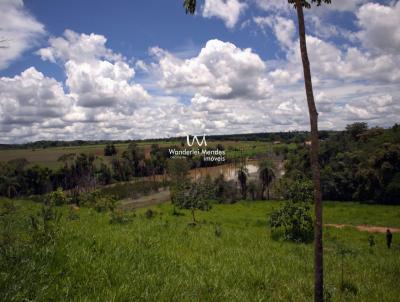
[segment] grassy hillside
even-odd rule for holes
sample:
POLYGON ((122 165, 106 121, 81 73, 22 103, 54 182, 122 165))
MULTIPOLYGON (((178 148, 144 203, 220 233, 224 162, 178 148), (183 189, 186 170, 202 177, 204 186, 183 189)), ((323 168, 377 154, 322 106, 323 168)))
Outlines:
MULTIPOLYGON (((194 227, 189 226, 190 214, 183 210, 180 216, 173 216, 171 204, 163 204, 153 208, 155 215, 151 218, 146 218, 146 209, 138 210, 130 222, 123 224, 110 224, 110 213, 98 213, 91 209, 70 210, 66 207, 58 208, 62 215, 59 223, 54 224, 45 240, 32 229, 29 215, 40 211, 40 205, 25 201, 15 201, 15 209, 5 200, 1 200, 1 220, 0 300, 7 301, 260 301, 311 301, 313 294, 313 245, 298 244, 276 241, 271 238, 267 220, 269 213, 280 206, 280 202, 245 202, 232 205, 214 205, 210 212, 196 212, 200 223, 194 227)), ((368 234, 349 228, 341 229, 325 228, 325 258, 326 290, 332 301, 396 301, 400 294, 398 283, 400 279, 400 234, 394 234, 394 249, 386 249, 384 234, 374 234, 376 245, 370 248, 368 244, 368 234), (350 251, 344 257, 344 276, 347 290, 340 291, 341 265, 342 256, 338 252, 344 248, 350 251)), ((400 227, 400 208, 393 206, 363 205, 352 203, 328 203, 325 207, 325 219, 327 223, 349 223, 400 227)))

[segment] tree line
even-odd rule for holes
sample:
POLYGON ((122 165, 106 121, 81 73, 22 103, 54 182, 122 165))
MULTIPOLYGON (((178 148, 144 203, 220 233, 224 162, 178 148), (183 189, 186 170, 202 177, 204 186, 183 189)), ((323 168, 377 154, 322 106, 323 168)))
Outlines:
MULTIPOLYGON (((321 142, 319 157, 321 168, 321 176, 322 192, 324 200, 352 201, 365 201, 392 204, 400 204, 400 126, 396 124, 388 129, 377 127, 370 128, 367 123, 357 122, 347 126, 345 131, 334 134, 321 142)), ((299 145, 296 149, 288 153, 285 168, 286 172, 284 181, 288 182, 300 179, 310 179, 309 147, 299 145)))

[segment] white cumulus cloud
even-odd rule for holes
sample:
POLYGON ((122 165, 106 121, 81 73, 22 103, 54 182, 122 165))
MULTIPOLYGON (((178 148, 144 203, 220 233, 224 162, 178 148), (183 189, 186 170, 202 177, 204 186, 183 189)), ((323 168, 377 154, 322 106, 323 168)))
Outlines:
POLYGON ((37 21, 25 8, 22 0, 0 0, 0 41, 2 41, 0 45, 0 70, 8 67, 13 61, 17 59, 27 50, 36 44, 38 40, 44 36, 46 32, 44 25, 37 21))
POLYGON ((247 4, 238 0, 205 0, 202 12, 202 16, 208 18, 212 17, 216 17, 222 19, 225 23, 228 28, 233 28, 238 21, 240 16, 244 11, 247 7, 247 4))

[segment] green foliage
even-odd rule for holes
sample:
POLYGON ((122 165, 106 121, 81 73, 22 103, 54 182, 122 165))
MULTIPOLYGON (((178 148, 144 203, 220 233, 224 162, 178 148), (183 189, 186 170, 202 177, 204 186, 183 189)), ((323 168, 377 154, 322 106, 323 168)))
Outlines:
POLYGON ((183 5, 185 9, 186 13, 192 14, 192 16, 195 12, 196 8, 196 0, 184 0, 183 5))
POLYGON ((152 219, 156 214, 156 212, 151 209, 147 209, 145 213, 146 214, 144 214, 147 219, 152 219))
POLYGON ((286 202, 283 208, 272 213, 270 219, 273 236, 277 236, 277 233, 282 232, 285 240, 306 243, 313 241, 314 237, 314 225, 312 215, 310 210, 310 206, 313 199, 313 186, 311 182, 306 180, 302 181, 297 180, 288 184, 284 193, 285 198, 287 198, 288 202, 286 202))
POLYGON ((110 213, 110 218, 109 223, 112 224, 126 224, 131 222, 134 218, 136 216, 134 212, 131 213, 123 210, 124 209, 116 209, 110 213))
POLYGON ((279 236, 279 232, 283 232, 283 239, 286 240, 301 243, 308 243, 313 241, 314 237, 314 225, 312 217, 310 211, 310 207, 308 203, 303 202, 299 203, 287 202, 282 209, 273 212, 270 217, 270 222, 271 230, 273 237, 279 236))
POLYGON ((114 144, 107 144, 104 149, 104 156, 113 156, 117 154, 117 150, 114 144))
POLYGON ((93 208, 94 209, 98 212, 103 212, 112 211, 115 209, 117 201, 116 200, 113 196, 109 195, 104 195, 98 190, 94 191, 86 194, 81 197, 81 205, 93 208))
POLYGON ((62 188, 59 188, 55 191, 51 192, 48 196, 48 201, 49 203, 54 205, 59 206, 67 204, 69 200, 65 194, 62 188))
POLYGON ((291 182, 287 183, 284 191, 283 194, 284 199, 288 200, 294 203, 301 202, 309 203, 313 202, 314 190, 313 184, 311 181, 307 180, 298 180, 291 182))
POLYGON ((79 220, 80 218, 79 212, 79 208, 78 208, 74 206, 70 206, 68 212, 68 216, 67 216, 69 220, 79 220))
POLYGON ((240 185, 242 197, 242 199, 246 199, 247 191, 247 184, 248 172, 246 168, 242 166, 241 166, 237 172, 238 176, 238 180, 240 185))
POLYGON ((267 199, 269 199, 270 186, 272 182, 275 178, 275 168, 276 170, 274 163, 270 160, 263 160, 263 161, 259 163, 259 170, 258 168, 259 179, 262 185, 261 193, 261 197, 263 200, 264 196, 264 192, 267 187, 267 199))
MULTIPOLYGON (((315 5, 320 6, 322 3, 329 4, 331 3, 331 0, 301 0, 302 6, 307 9, 311 8, 311 4, 317 4, 315 5)), ((296 5, 296 0, 288 0, 288 3, 294 5, 294 8, 296 5)))
POLYGON ((257 196, 258 190, 258 185, 256 181, 252 180, 250 180, 247 187, 247 191, 249 196, 251 200, 255 200, 257 196))
POLYGON ((55 242, 57 233, 59 229, 59 223, 62 216, 61 212, 55 209, 54 203, 49 203, 51 204, 43 205, 40 211, 35 214, 37 215, 31 215, 30 218, 33 240, 38 243, 45 246, 47 242, 55 242))
POLYGON ((373 235, 369 235, 368 238, 369 247, 371 247, 371 248, 375 246, 376 245, 375 236, 373 235))
POLYGON ((170 177, 170 186, 171 202, 176 205, 181 206, 185 203, 185 196, 186 192, 190 187, 190 182, 188 172, 189 174, 189 164, 186 159, 175 158, 177 159, 171 159, 168 161, 167 170, 170 177))
POLYGON ((240 198, 235 181, 226 181, 224 178, 223 174, 220 174, 214 181, 215 199, 220 203, 224 203, 229 204, 237 202, 240 198))
POLYGON ((352 282, 348 280, 344 280, 342 284, 340 286, 340 290, 343 292, 352 293, 350 294, 357 295, 358 291, 358 289, 356 285, 352 282))
POLYGON ((107 195, 114 196, 118 200, 129 198, 137 198, 157 191, 161 188, 165 188, 168 184, 167 182, 156 182, 145 180, 141 181, 132 182, 124 183, 118 183, 108 186, 100 188, 99 190, 102 195, 107 195))
MULTIPOLYGON (((321 174, 321 186, 324 200, 340 200, 345 201, 354 200, 384 203, 399 203, 400 164, 400 131, 395 127, 389 129, 375 128, 368 128, 367 123, 354 123, 346 127, 346 131, 331 134, 321 143, 320 152, 321 174)), ((301 179, 311 179, 311 170, 309 164, 309 149, 304 146, 299 146, 294 150, 288 153, 287 160, 285 167, 286 171, 284 178, 291 181, 301 179)))

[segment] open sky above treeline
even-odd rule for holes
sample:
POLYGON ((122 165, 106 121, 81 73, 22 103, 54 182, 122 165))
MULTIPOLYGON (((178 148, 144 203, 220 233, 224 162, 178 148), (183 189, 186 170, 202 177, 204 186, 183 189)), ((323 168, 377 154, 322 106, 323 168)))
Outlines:
MULTIPOLYGON (((129 139, 174 137, 189 134, 218 134, 308 130, 308 118, 299 51, 295 10, 284 1, 256 0, 200 0, 197 14, 192 17, 185 14, 181 0, 169 1, 105 1, 0 0, 0 143, 17 143, 41 140, 68 140, 129 139)), ((400 115, 400 26, 400 1, 332 0, 332 5, 313 8, 306 12, 307 39, 321 129, 343 129, 347 123, 366 121, 371 126, 392 126, 400 115)))

